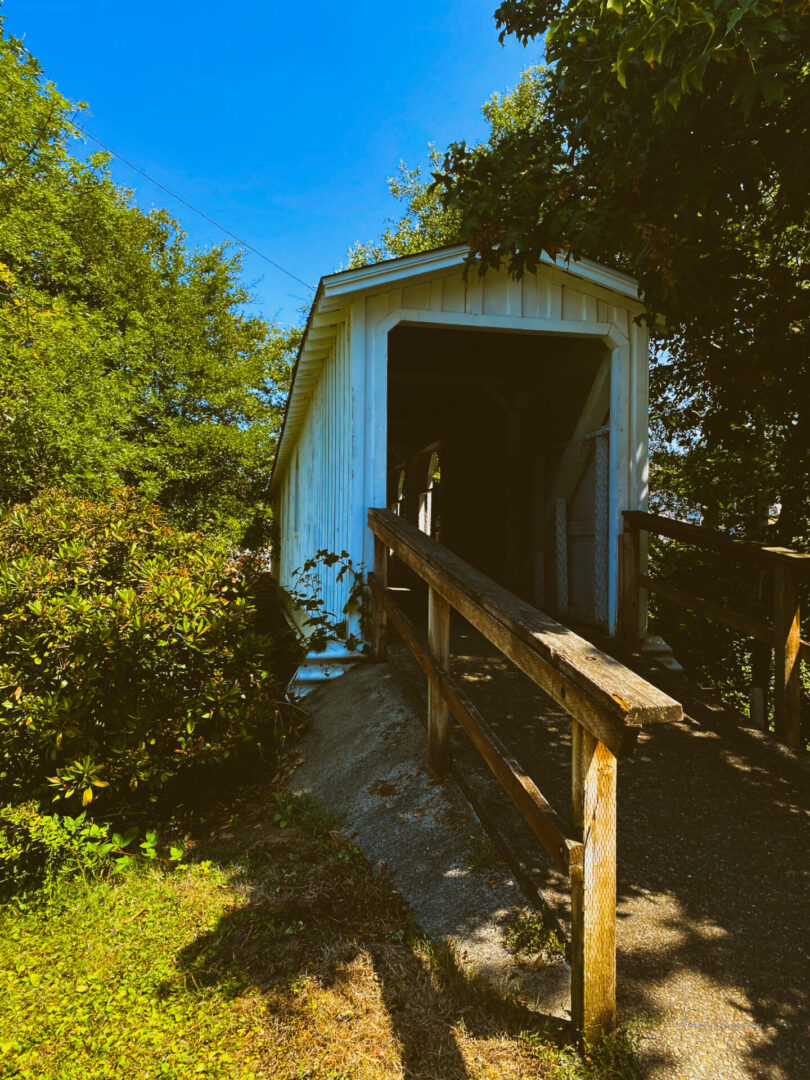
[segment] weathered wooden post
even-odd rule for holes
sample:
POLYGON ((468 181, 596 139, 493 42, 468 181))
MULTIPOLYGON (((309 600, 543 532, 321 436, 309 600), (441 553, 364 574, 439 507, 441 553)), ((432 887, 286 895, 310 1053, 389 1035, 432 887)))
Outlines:
POLYGON ((589 1041, 597 1040, 614 1029, 616 1017, 616 801, 617 761, 612 752, 576 721, 572 719, 572 780, 573 822, 576 835, 584 844, 583 862, 571 865, 571 969, 572 1021, 580 1036, 589 1041))
POLYGON ((771 660, 772 649, 768 644, 754 640, 751 647, 751 684, 749 696, 749 715, 752 726, 764 731, 768 730, 768 691, 770 682, 771 660))
POLYGON ((623 533, 619 535, 620 553, 619 580, 619 619, 621 636, 634 648, 638 647, 640 619, 639 609, 640 571, 641 550, 640 545, 640 529, 633 523, 625 520, 623 533))
MULTIPOLYGON (((749 717, 752 726, 763 731, 768 731, 768 708, 773 641, 766 642, 752 637, 751 642, 751 681, 749 693, 749 717)), ((757 611, 761 608, 765 598, 766 589, 770 582, 770 574, 763 568, 749 582, 750 603, 752 610, 757 611)))
MULTIPOLYGON (((437 778, 444 778, 450 769, 449 722, 449 710, 436 685, 430 680, 428 686, 428 754, 430 771, 437 778)), ((450 640, 450 607, 447 601, 430 587, 428 601, 428 644, 437 664, 445 670, 449 670, 450 640)))
POLYGON ((794 571, 787 561, 780 561, 775 567, 774 596, 774 644, 775 658, 774 715, 776 736, 787 745, 798 748, 801 743, 801 694, 799 654, 800 646, 800 615, 798 590, 794 571))
POLYGON ((556 567, 556 610, 559 615, 566 615, 568 611, 569 598, 568 591, 568 546, 567 523, 567 505, 565 499, 559 497, 555 503, 555 545, 556 567))
MULTIPOLYGON (((381 600, 372 594, 372 654, 375 663, 385 661, 386 649, 387 616, 381 600)), ((383 590, 388 586, 388 564, 389 554, 387 545, 375 535, 374 540, 374 577, 383 590)))

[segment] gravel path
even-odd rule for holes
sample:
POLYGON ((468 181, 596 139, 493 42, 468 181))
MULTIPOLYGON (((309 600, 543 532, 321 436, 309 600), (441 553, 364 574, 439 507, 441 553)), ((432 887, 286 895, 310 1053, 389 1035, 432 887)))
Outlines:
MULTIPOLYGON (((689 711, 683 722, 651 728, 641 735, 634 756, 620 764, 618 807, 618 980, 620 1013, 648 1018, 642 1045, 643 1063, 651 1080, 805 1080, 810 1077, 810 929, 808 823, 810 812, 810 774, 805 763, 761 735, 739 728, 740 720, 707 699, 684 676, 665 675, 655 679, 689 711)), ((498 655, 484 639, 461 624, 454 630, 453 669, 466 680, 468 692, 556 809, 566 816, 570 801, 570 722, 550 700, 498 655)), ((550 877, 552 904, 559 904, 559 883, 550 877)))

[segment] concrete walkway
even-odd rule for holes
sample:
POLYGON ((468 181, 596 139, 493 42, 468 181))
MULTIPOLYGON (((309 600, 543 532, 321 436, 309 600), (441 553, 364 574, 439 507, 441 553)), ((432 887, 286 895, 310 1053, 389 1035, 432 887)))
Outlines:
MULTIPOLYGON (((740 719, 701 693, 686 677, 641 670, 685 706, 684 722, 646 729, 632 757, 620 764, 618 800, 618 1000, 621 1017, 646 1016, 648 1024, 642 1043, 642 1063, 649 1080, 806 1080, 810 1075, 810 774, 806 763, 762 734, 740 728, 740 719)), ((570 811, 570 719, 480 636, 460 621, 454 629, 453 666, 474 701, 563 817, 570 811)), ((565 885, 540 856, 528 859, 532 885, 540 889, 565 926, 567 918, 565 885)), ((513 813, 501 799, 491 815, 505 836, 519 836, 513 813)), ((462 771, 476 767, 467 745, 456 741, 462 771)))
POLYGON ((314 720, 299 746, 303 758, 290 785, 295 793, 309 793, 342 819, 342 831, 353 839, 370 861, 389 874, 423 930, 435 940, 451 943, 459 966, 501 990, 517 995, 531 1009, 561 1019, 569 1019, 569 968, 562 959, 529 967, 518 963, 506 947, 504 934, 517 909, 527 903, 507 866, 495 857, 487 857, 488 843, 479 821, 454 782, 431 783, 425 765, 425 730, 386 665, 364 666, 319 688, 305 699, 314 720))

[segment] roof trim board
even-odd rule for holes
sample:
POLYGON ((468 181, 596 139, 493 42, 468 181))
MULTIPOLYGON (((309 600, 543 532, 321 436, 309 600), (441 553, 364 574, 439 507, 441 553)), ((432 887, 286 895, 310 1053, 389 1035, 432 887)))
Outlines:
MULTIPOLYGON (((286 455, 282 450, 283 442, 293 434, 289 429, 291 419, 303 420, 307 411, 310 388, 338 330, 345 317, 345 310, 350 300, 366 294, 416 283, 422 279, 464 269, 469 256, 468 245, 455 245, 383 261, 360 268, 340 271, 321 278, 310 311, 294 367, 270 482, 271 493, 276 483, 279 463, 286 455)), ((624 273, 586 259, 559 261, 544 253, 538 265, 557 271, 568 280, 579 279, 599 292, 605 290, 622 298, 624 307, 630 301, 642 311, 636 281, 624 273)))

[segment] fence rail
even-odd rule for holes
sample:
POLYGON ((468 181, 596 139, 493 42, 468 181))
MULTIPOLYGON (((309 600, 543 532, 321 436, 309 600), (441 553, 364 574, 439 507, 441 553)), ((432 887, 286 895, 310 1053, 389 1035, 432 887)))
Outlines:
POLYGON ((608 1032, 615 1024, 616 791, 617 759, 631 755, 641 725, 681 718, 682 706, 571 631, 530 606, 387 509, 369 509, 368 524, 375 536, 374 573, 368 577, 373 600, 372 629, 375 658, 384 659, 387 622, 392 623, 428 677, 428 749, 432 772, 442 777, 450 766, 449 717, 454 716, 557 866, 569 875, 571 894, 572 1019, 577 1030, 591 1040, 608 1032), (450 671, 450 611, 454 608, 571 715, 572 721, 572 818, 576 835, 571 837, 550 805, 469 699, 450 671), (393 553, 428 585, 428 642, 424 641, 387 591, 388 560, 393 553))
POLYGON ((810 643, 800 638, 799 584, 810 581, 810 555, 785 548, 763 545, 731 537, 719 531, 640 511, 625 511, 621 553, 620 628, 623 635, 632 645, 637 644, 640 630, 640 599, 643 590, 657 594, 679 605, 723 624, 765 646, 774 653, 774 723, 776 737, 792 747, 801 747, 801 702, 800 661, 810 662, 810 643), (657 534, 690 546, 720 554, 737 564, 773 574, 773 615, 771 622, 764 622, 673 585, 662 578, 653 577, 641 571, 641 536, 643 532, 657 534))

